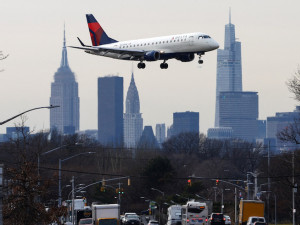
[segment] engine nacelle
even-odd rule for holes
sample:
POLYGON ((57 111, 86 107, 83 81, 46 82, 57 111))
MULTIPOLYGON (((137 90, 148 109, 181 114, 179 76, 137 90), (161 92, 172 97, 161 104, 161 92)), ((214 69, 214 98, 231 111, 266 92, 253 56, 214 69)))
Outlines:
POLYGON ((145 53, 144 58, 146 61, 156 61, 160 59, 160 53, 156 51, 153 51, 145 53))
POLYGON ((189 54, 184 54, 180 55, 177 57, 176 58, 176 59, 181 61, 182 62, 189 62, 194 60, 195 56, 195 54, 193 53, 187 53, 189 54))

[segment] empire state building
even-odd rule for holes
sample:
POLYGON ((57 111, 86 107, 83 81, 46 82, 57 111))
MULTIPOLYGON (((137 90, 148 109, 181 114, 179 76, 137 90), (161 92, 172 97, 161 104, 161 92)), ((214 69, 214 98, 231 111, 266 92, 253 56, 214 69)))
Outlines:
POLYGON ((65 34, 64 30, 64 36, 62 53, 62 57, 60 66, 57 71, 54 75, 54 82, 51 83, 51 90, 50 105, 56 105, 61 106, 50 111, 50 126, 51 130, 56 129, 59 133, 66 134, 72 134, 79 130, 79 106, 78 87, 78 83, 76 82, 75 75, 71 70, 69 66, 67 54, 65 34))

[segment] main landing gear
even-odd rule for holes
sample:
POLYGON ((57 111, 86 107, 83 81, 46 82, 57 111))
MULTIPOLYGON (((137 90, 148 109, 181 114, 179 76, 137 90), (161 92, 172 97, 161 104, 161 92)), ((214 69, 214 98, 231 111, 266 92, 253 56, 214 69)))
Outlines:
POLYGON ((140 69, 144 69, 146 66, 146 64, 142 62, 141 62, 137 64, 137 67, 140 69))
POLYGON ((160 64, 160 68, 163 69, 168 69, 168 65, 164 60, 164 62, 160 64))

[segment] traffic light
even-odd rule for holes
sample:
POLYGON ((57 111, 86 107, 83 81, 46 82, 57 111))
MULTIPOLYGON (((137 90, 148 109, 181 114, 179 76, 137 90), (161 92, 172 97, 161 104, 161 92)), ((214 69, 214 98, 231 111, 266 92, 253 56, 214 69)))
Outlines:
POLYGON ((121 193, 123 196, 124 192, 124 189, 122 187, 121 189, 121 193))
POLYGON ((105 192, 105 187, 103 186, 101 186, 101 192, 105 192))
POLYGON ((118 188, 116 188, 116 193, 119 194, 120 194, 120 189, 118 188))
POLYGON ((188 186, 191 186, 192 184, 191 179, 188 179, 188 186))
POLYGON ((128 186, 132 185, 131 184, 131 181, 129 177, 128 179, 128 186))
POLYGON ((216 181, 216 187, 219 183, 219 180, 217 178, 216 181))

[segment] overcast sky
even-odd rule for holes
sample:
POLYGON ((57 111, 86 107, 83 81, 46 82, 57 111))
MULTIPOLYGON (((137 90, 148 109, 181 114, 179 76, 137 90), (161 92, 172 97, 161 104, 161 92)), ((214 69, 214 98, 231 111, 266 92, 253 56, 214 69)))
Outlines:
MULTIPOLYGON (((236 28, 236 36, 242 44, 243 91, 257 91, 259 95, 259 119, 265 119, 277 112, 292 111, 297 103, 288 91, 285 83, 297 70, 300 59, 300 35, 299 0, 151 0, 113 0, 109 1, 95 0, 26 0, 28 1, 12 0, 2 2, 0 9, 0 50, 9 55, 7 59, 0 62, 0 69, 6 69, 0 75, 1 86, 0 90, 1 106, 0 122, 31 108, 49 105, 50 89, 54 74, 60 65, 64 22, 66 26, 67 45, 78 45, 77 36, 86 44, 91 44, 85 14, 92 13, 110 37, 119 41, 192 32, 205 32, 219 42, 220 48, 224 47, 224 28, 228 21, 228 11, 231 6, 232 22, 236 28)), ((195 111, 200 113, 200 131, 206 133, 207 129, 214 126, 217 51, 207 53, 203 58, 205 63, 199 67, 197 60, 185 63, 175 60, 168 60, 169 69, 163 71, 159 67, 160 62, 146 62, 146 69, 138 70, 134 61, 133 65, 136 83, 139 93, 144 121, 144 125, 152 125, 154 129, 156 123, 165 123, 169 127, 172 123, 172 112, 195 111)), ((90 55, 76 49, 68 48, 68 57, 71 70, 75 73, 79 86, 80 108, 80 130, 97 129, 97 78, 110 74, 124 76, 124 99, 125 99, 130 80, 132 66, 131 62, 90 55)), ((49 110, 39 110, 27 114, 27 125, 36 131, 49 128, 49 110)), ((18 119, 0 126, 0 133, 5 133, 5 126, 14 126, 18 119)))

